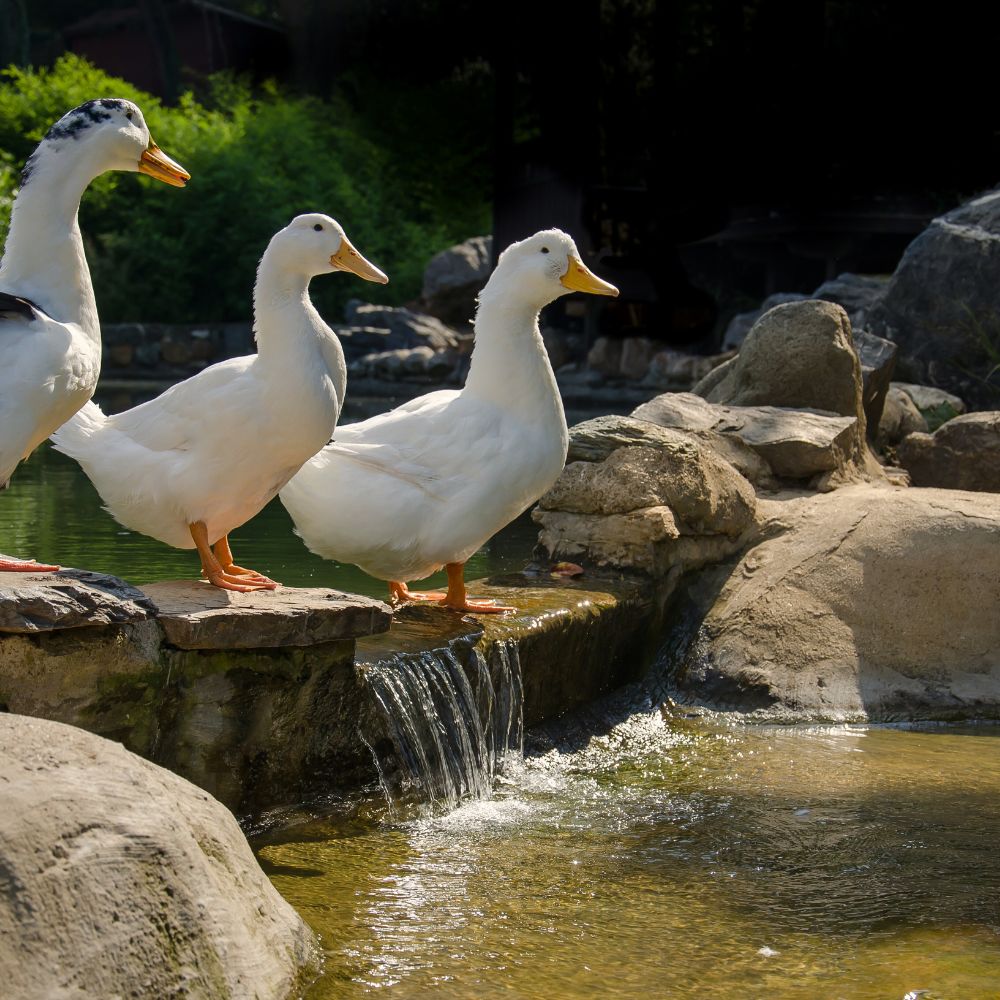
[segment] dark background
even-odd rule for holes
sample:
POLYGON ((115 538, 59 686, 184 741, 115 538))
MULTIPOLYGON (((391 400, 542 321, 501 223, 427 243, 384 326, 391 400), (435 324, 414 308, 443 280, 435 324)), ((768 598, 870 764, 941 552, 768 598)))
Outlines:
POLYGON ((889 273, 908 242, 932 216, 996 182, 997 9, 905 2, 819 2, 815 0, 607 0, 476 2, 469 0, 301 0, 137 3, 0 0, 1 61, 45 65, 67 50, 172 101, 219 70, 229 69, 262 82, 266 77, 327 100, 337 94, 380 123, 386 135, 413 143, 406 95, 444 80, 476 112, 451 129, 446 106, 437 124, 420 123, 444 161, 472 153, 493 205, 497 246, 555 224, 572 232, 588 256, 624 293, 600 320, 611 333, 641 332, 672 343, 707 349, 725 317, 775 291, 808 291, 843 270, 889 273))

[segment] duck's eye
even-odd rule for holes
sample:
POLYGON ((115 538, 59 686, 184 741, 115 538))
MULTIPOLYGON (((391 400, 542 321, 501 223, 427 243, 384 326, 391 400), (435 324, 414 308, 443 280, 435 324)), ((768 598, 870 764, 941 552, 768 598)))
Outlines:
POLYGON ((322 231, 323 227, 321 224, 318 223, 313 225, 315 226, 313 227, 315 231, 322 231))
POLYGON ((542 247, 540 251, 540 252, 544 254, 548 254, 550 252, 548 247, 542 247))

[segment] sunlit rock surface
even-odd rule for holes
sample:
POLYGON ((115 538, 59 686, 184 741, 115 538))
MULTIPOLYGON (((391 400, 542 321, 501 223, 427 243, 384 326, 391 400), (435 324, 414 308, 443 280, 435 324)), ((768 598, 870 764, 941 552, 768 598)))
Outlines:
POLYGON ((8 1000, 66 997, 188 997, 203 1000, 283 1000, 291 993, 304 967, 313 960, 314 942, 308 928, 260 869, 235 819, 226 808, 190 783, 110 742, 77 728, 3 713, 0 717, 0 784, 4 792, 0 815, 0 860, 4 889, 0 897, 0 993, 8 1000))
POLYGON ((382 601, 322 588, 282 587, 276 590, 241 593, 224 591, 197 581, 168 581, 144 586, 141 591, 156 610, 156 616, 170 645, 183 649, 252 649, 307 646, 385 631, 389 626, 391 611, 382 601))
MULTIPOLYGON (((659 396, 633 411, 633 417, 701 436, 712 434, 715 438, 702 438, 715 449, 718 438, 737 440, 758 455, 773 476, 793 480, 810 480, 825 473, 845 471, 849 468, 857 433, 857 418, 809 409, 769 406, 728 406, 710 403, 693 393, 672 393, 659 396)), ((757 485, 769 485, 760 476, 749 475, 757 485)))
POLYGON ((571 429, 570 461, 555 484, 540 501, 532 516, 541 527, 539 545, 554 559, 580 559, 599 566, 609 566, 662 576, 672 569, 688 569, 736 551, 739 537, 752 521, 756 502, 751 485, 734 467, 699 442, 679 432, 629 418, 599 418, 571 429), (587 461, 572 461, 579 455, 591 456, 587 461))
POLYGON ((672 673, 672 696, 683 703, 777 719, 877 720, 1000 717, 1000 507, 1000 498, 993 495, 942 490, 896 489, 861 484, 820 495, 760 501, 761 527, 738 562, 706 571, 691 583, 686 601, 676 613, 672 673))

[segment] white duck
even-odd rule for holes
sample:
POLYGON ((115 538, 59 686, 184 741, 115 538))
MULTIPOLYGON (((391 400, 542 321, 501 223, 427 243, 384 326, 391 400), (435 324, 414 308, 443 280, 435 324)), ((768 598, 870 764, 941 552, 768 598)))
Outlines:
POLYGON ((538 326, 540 308, 572 290, 617 296, 617 288, 592 274, 581 261, 573 240, 560 230, 548 230, 507 247, 479 298, 470 371, 463 390, 433 392, 371 419, 338 429, 334 441, 303 466, 280 494, 307 546, 320 556, 356 564, 371 575, 388 581, 393 600, 428 599, 460 611, 495 612, 512 609, 466 596, 463 567, 471 555, 495 533, 537 500, 555 482, 566 460, 568 433, 562 404, 538 326), (444 566, 448 572, 447 594, 417 594, 408 590, 405 581, 424 578, 444 566))
MULTIPOLYGON (((160 150, 152 140, 139 108, 127 100, 108 98, 87 102, 64 115, 48 132, 24 166, 0 269, 0 489, 5 489, 17 465, 92 397, 99 375, 101 356, 100 328, 94 294, 77 218, 81 195, 93 179, 109 170, 139 171, 174 186, 184 186, 190 175, 160 150)), ((50 571, 59 567, 0 555, 0 571, 50 571)))
POLYGON ((205 576, 215 586, 235 592, 276 588, 276 582, 234 564, 226 535, 258 513, 304 463, 330 440, 343 402, 346 384, 346 367, 341 343, 310 302, 308 288, 311 277, 343 269, 383 285, 389 279, 355 250, 338 223, 324 214, 300 215, 272 238, 260 262, 254 293, 255 332, 259 353, 221 362, 174 386, 155 399, 108 418, 91 402, 53 436, 56 448, 79 461, 101 495, 110 513, 124 526, 181 549, 197 548, 205 576))

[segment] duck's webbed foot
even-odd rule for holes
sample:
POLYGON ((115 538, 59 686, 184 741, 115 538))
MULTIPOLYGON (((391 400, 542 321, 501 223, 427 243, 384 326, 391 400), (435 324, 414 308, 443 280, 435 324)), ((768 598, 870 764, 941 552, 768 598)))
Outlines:
POLYGON ((451 563, 446 566, 449 584, 447 593, 444 598, 439 602, 442 607, 461 612, 467 612, 479 614, 497 614, 516 611, 516 607, 499 604, 495 601, 490 599, 477 599, 468 597, 464 581, 464 563, 451 563))
POLYGON ((239 592, 250 592, 260 590, 273 590, 279 587, 277 583, 259 574, 234 566, 226 535, 216 543, 214 552, 208 541, 207 527, 204 522, 196 522, 188 526, 201 560, 202 573, 209 583, 221 589, 239 592))
POLYGON ((34 560, 28 559, 20 559, 0 554, 0 572, 54 572, 59 571, 61 567, 56 565, 40 563, 34 560))
POLYGON ((390 603, 397 604, 412 601, 439 602, 446 598, 446 594, 441 591, 424 592, 420 591, 410 591, 405 582, 389 581, 390 603))

